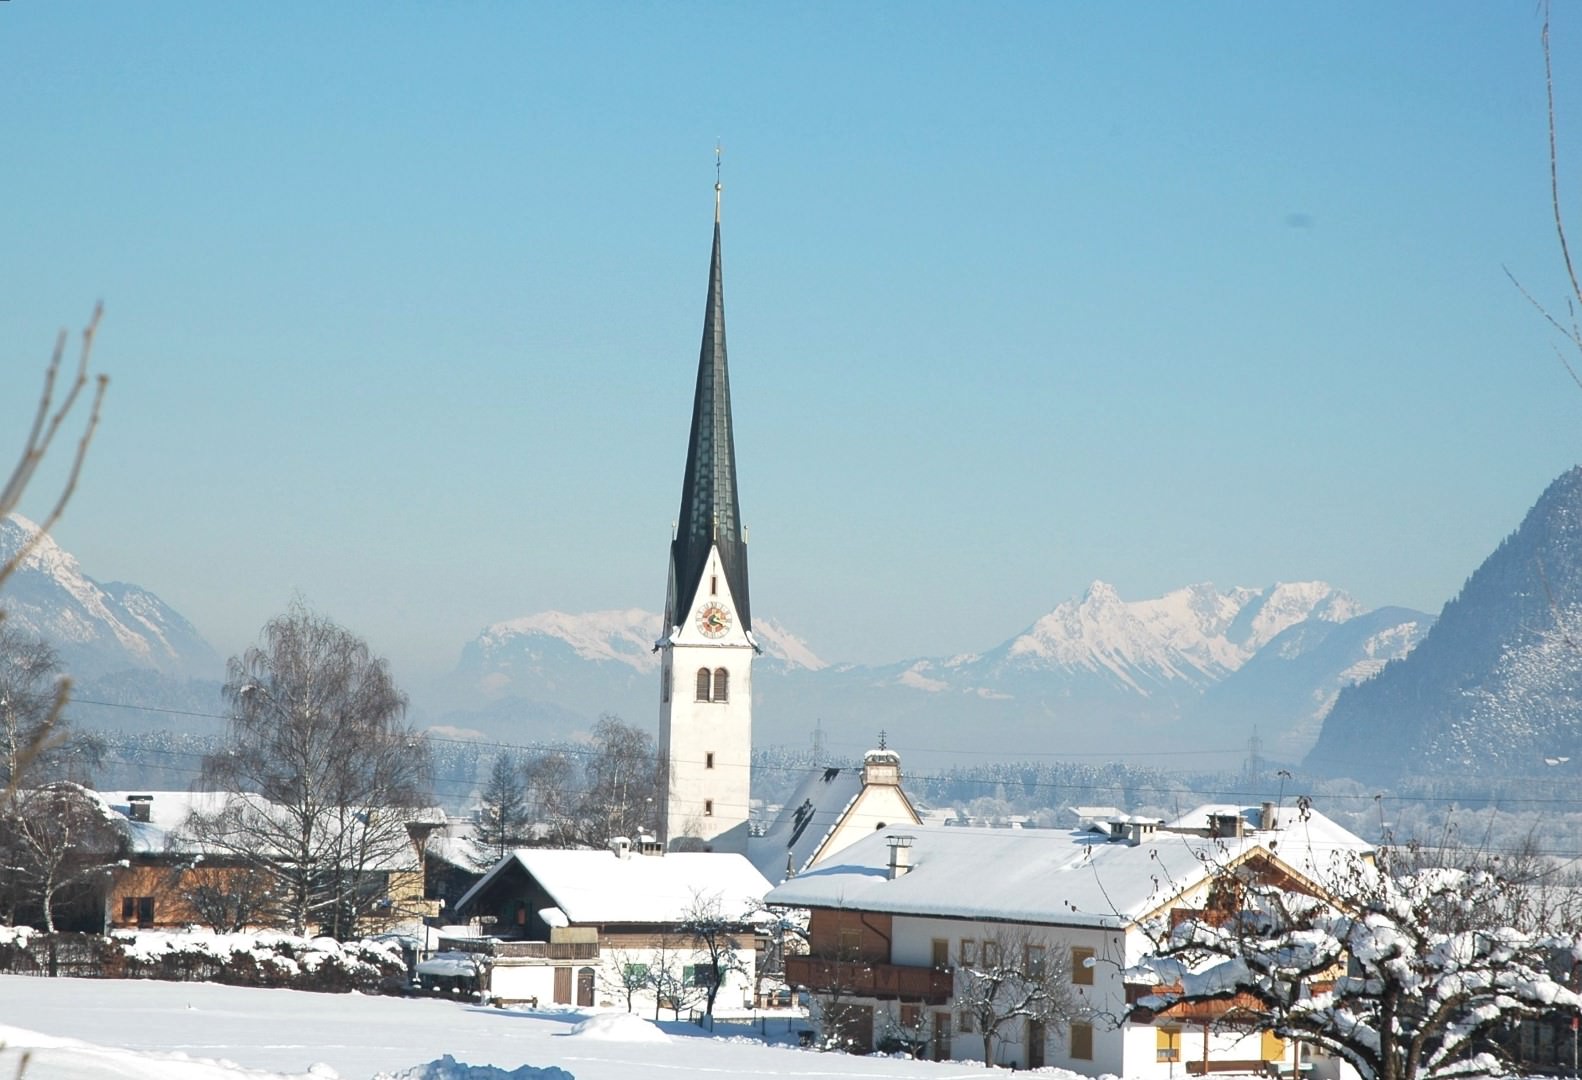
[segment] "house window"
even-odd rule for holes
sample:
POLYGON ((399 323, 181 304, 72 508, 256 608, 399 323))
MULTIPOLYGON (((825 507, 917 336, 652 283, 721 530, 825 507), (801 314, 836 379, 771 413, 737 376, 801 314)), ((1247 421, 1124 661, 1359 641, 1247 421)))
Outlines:
POLYGON ((862 935, 860 929, 843 929, 839 930, 838 949, 838 957, 843 960, 855 960, 860 956, 862 935))
POLYGON ((922 1026, 922 1006, 917 1004, 901 1004, 899 1015, 900 1026, 908 1031, 917 1032, 922 1026))
POLYGON ((714 812, 714 802, 711 798, 704 801, 704 816, 713 816, 714 812))
POLYGON ((686 965, 683 969, 683 982, 686 987, 707 988, 715 984, 716 970, 712 965, 698 964, 700 965, 686 965))
POLYGON ((1070 1056, 1073 1060, 1093 1061, 1093 1028, 1090 1023, 1080 1022, 1073 1022, 1070 1026, 1069 1042, 1070 1056))
POLYGON ((976 943, 974 939, 965 938, 960 941, 958 957, 962 965, 972 965, 976 963, 977 956, 976 943))
POLYGON ((963 1034, 972 1034, 974 1031, 974 1013, 964 1010, 959 1014, 958 1027, 958 1031, 963 1034))
POLYGON ((710 700, 711 677, 708 668, 700 668, 697 673, 696 684, 696 701, 705 702, 710 700))
POLYGON ((713 680, 713 700, 717 702, 725 702, 729 700, 729 678, 728 671, 723 667, 715 670, 713 680))
POLYGON ((1073 985, 1091 986, 1095 984, 1095 978, 1094 969, 1086 963, 1095 957, 1095 949, 1084 947, 1072 947, 1071 952, 1071 981, 1073 985))
POLYGON ((1161 1062, 1175 1062, 1180 1060, 1180 1029, 1172 1027, 1161 1027, 1156 1030, 1156 1061, 1161 1062))
POLYGON ((1046 969, 1046 948, 1042 945, 1030 944, 1025 947, 1024 958, 1024 968, 1030 977, 1036 978, 1042 976, 1046 969))
POLYGON ((715 754, 711 751, 707 751, 705 757, 705 769, 713 769, 715 766, 715 754))
POLYGON ((129 923, 135 921, 138 928, 151 928, 154 924, 154 897, 150 896, 138 897, 124 896, 122 904, 122 922, 129 923))
POLYGON ((638 985, 647 979, 650 970, 649 965, 638 963, 629 963, 624 966, 624 977, 628 985, 638 985))
POLYGON ((1000 942, 993 940, 984 940, 981 945, 981 966, 986 969, 994 969, 999 967, 1001 963, 1001 951, 1000 942))
POLYGON ((945 970, 949 968, 948 949, 948 939, 931 939, 931 963, 933 968, 937 970, 945 970))

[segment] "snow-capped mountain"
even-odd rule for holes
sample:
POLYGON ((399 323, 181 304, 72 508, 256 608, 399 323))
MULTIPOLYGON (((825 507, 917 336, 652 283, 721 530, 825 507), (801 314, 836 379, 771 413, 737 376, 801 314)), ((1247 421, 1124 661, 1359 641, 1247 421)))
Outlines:
POLYGON ((1199 689, 1212 685, 1238 669, 1271 640, 1290 627, 1308 620, 1339 623, 1363 611, 1354 599, 1321 582, 1287 583, 1263 590, 1236 588, 1222 592, 1206 582, 1176 590, 1157 598, 1127 602, 1107 582, 1095 581, 1081 599, 1063 602, 1026 631, 984 656, 954 663, 956 669, 990 680, 1024 672, 1092 673, 1146 697, 1171 682, 1199 689))
MULTIPOLYGON (((222 671, 221 661, 190 623, 156 595, 135 585, 118 582, 100 583, 84 574, 77 560, 46 535, 40 539, 10 578, 0 599, 7 626, 42 638, 55 647, 65 669, 78 678, 101 676, 129 670, 151 671, 173 676, 214 678, 222 671)), ((0 559, 9 559, 35 535, 38 526, 22 516, 0 519, 0 559)))
POLYGON ((1341 692, 1306 763, 1316 771, 1384 782, 1406 774, 1573 777, 1582 766, 1582 512, 1582 468, 1572 468, 1547 488, 1518 527, 1477 569, 1443 611, 1418 648, 1400 662, 1386 665, 1373 680, 1341 692))
MULTIPOLYGON (((1027 753, 1093 753, 1115 748, 1116 724, 1161 752, 1212 745, 1240 757, 1255 724, 1270 750, 1296 757, 1311 745, 1320 719, 1339 687, 1412 648, 1431 619, 1399 608, 1368 614, 1352 597, 1321 582, 1284 583, 1263 589, 1193 585, 1149 600, 1125 601, 1110 584, 1095 582, 1083 596, 1062 603, 1018 635, 981 653, 943 659, 923 658, 878 667, 826 664, 799 638, 768 618, 755 618, 754 631, 765 652, 753 669, 756 741, 801 742, 817 722, 866 746, 883 726, 899 744, 1015 755, 1027 753), (1218 713, 1203 706, 1211 692, 1221 705, 1218 713)), ((569 717, 611 711, 641 722, 657 709, 657 614, 633 609, 579 614, 547 612, 493 625, 467 646, 443 693, 467 713, 446 718, 452 725, 529 739, 564 736, 569 717)))

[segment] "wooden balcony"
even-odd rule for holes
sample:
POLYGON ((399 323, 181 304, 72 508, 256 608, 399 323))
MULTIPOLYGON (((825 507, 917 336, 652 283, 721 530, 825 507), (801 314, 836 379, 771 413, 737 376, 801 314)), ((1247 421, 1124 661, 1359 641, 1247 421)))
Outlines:
POLYGON ((839 961, 803 956, 786 957, 786 981, 793 985, 806 986, 811 992, 941 1005, 949 1001, 953 990, 953 976, 950 971, 864 961, 839 961))

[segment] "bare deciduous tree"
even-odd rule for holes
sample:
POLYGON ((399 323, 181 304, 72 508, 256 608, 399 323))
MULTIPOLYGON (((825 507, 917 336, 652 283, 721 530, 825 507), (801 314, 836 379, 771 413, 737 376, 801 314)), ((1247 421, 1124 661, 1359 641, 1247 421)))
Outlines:
MULTIPOLYGON (((75 412, 91 380, 96 385, 64 480, 43 520, 14 550, 0 559, 0 586, 19 568, 61 516, 76 487, 99 420, 108 378, 102 374, 90 377, 89 366, 102 308, 97 306, 82 335, 76 368, 67 385, 59 386, 67 345, 67 333, 61 330, 48 363, 31 427, 16 463, 0 490, 0 520, 16 512, 27 488, 75 412)), ((69 697, 70 681, 63 678, 56 683, 52 699, 40 713, 40 722, 32 728, 29 741, 20 743, 9 763, 9 775, 0 781, 0 799, 6 800, 27 782, 27 766, 49 750, 54 740, 55 727, 69 697)))
POLYGON ((92 793, 72 782, 60 781, 19 791, 14 798, 15 812, 3 823, 12 840, 6 847, 17 862, 10 868, 23 886, 23 896, 38 906, 47 932, 55 932, 57 904, 76 889, 89 887, 123 856, 124 840, 111 812, 92 793))
POLYGON ((61 678, 57 655, 51 645, 0 622, 0 790, 10 789, 24 774, 26 765, 28 781, 39 784, 61 779, 86 781, 88 770, 98 764, 102 749, 97 739, 71 732, 65 719, 56 708, 61 678))
POLYGON ((199 860, 173 864, 166 876, 164 891, 195 917, 198 923, 218 933, 236 933, 270 921, 276 908, 274 890, 277 884, 275 876, 252 866, 222 866, 206 865, 199 860))
POLYGON ((576 833, 573 823, 576 815, 577 786, 579 782, 576 765, 568 754, 557 751, 544 751, 529 757, 521 766, 525 784, 526 812, 534 832, 534 844, 538 846, 559 847, 574 846, 576 833))
POLYGON ((712 1017, 717 996, 725 980, 731 974, 745 971, 738 952, 744 937, 750 946, 753 936, 753 928, 742 921, 725 915, 723 899, 717 894, 696 893, 691 904, 683 915, 678 928, 689 939, 697 958, 693 966, 695 983, 703 992, 706 1014, 712 1017))
POLYGON ((1073 992, 1069 962, 1066 952, 1026 928, 1008 928, 978 941, 974 958, 957 958, 955 1002, 959 1013, 969 1014, 983 1044, 984 1064, 993 1066, 995 1050, 1001 1045, 1016 1042, 1030 1025, 1036 1030, 1058 1031, 1068 1021, 1081 1015, 1081 1005, 1073 992))
POLYGON ((695 958, 686 941, 665 933, 660 937, 648 967, 648 985, 655 996, 655 1021, 659 1019, 661 1009, 670 1009, 674 1018, 679 1019, 681 1010, 689 1006, 700 998, 700 990, 695 980, 687 977, 688 969, 693 966, 687 962, 695 958))
POLYGON ((385 660, 372 655, 365 642, 336 624, 297 605, 265 626, 261 645, 230 661, 224 691, 233 709, 227 748, 204 761, 203 786, 231 794, 221 811, 189 818, 188 830, 215 849, 273 877, 282 918, 299 934, 315 925, 342 939, 356 933, 357 918, 384 905, 387 871, 410 861, 407 822, 427 803, 428 753, 426 743, 402 723, 406 700, 392 680, 385 660))
POLYGON ((624 996, 627 1012, 633 1012, 636 995, 652 988, 651 966, 648 960, 648 953, 625 950, 613 950, 607 953, 604 966, 600 969, 601 979, 607 987, 624 996))
POLYGON ((658 758, 652 738, 645 731, 625 723, 616 716, 605 714, 594 728, 591 750, 583 768, 583 791, 577 814, 576 829, 578 840, 590 846, 601 847, 612 837, 655 832, 659 789, 658 758))

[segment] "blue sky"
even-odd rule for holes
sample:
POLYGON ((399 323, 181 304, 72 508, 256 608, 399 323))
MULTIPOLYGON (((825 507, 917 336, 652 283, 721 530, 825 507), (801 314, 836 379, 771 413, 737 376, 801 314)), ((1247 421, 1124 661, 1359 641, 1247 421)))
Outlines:
MULTIPOLYGON (((1100 577, 1134 599, 1205 579, 1223 586, 1323 577, 1369 603, 1437 609, 1578 453, 1582 397, 1555 359, 1554 336, 1505 278, 1504 266, 1558 310, 1565 300, 1547 188, 1540 17, 1533 3, 1176 4, 71 4, 0 2, 0 363, 10 390, 0 430, 18 444, 51 335, 106 302, 98 362, 114 379, 99 441, 59 539, 96 578, 132 580, 163 595, 228 655, 297 594, 365 636, 409 678, 440 672, 486 623, 550 608, 660 607, 678 495, 707 273, 715 139, 724 140, 726 293, 743 505, 752 540, 755 612, 779 619, 829 659, 877 661, 989 648, 1100 577)), ((1562 6, 1555 33, 1562 150, 1582 224, 1582 14, 1562 6)))

